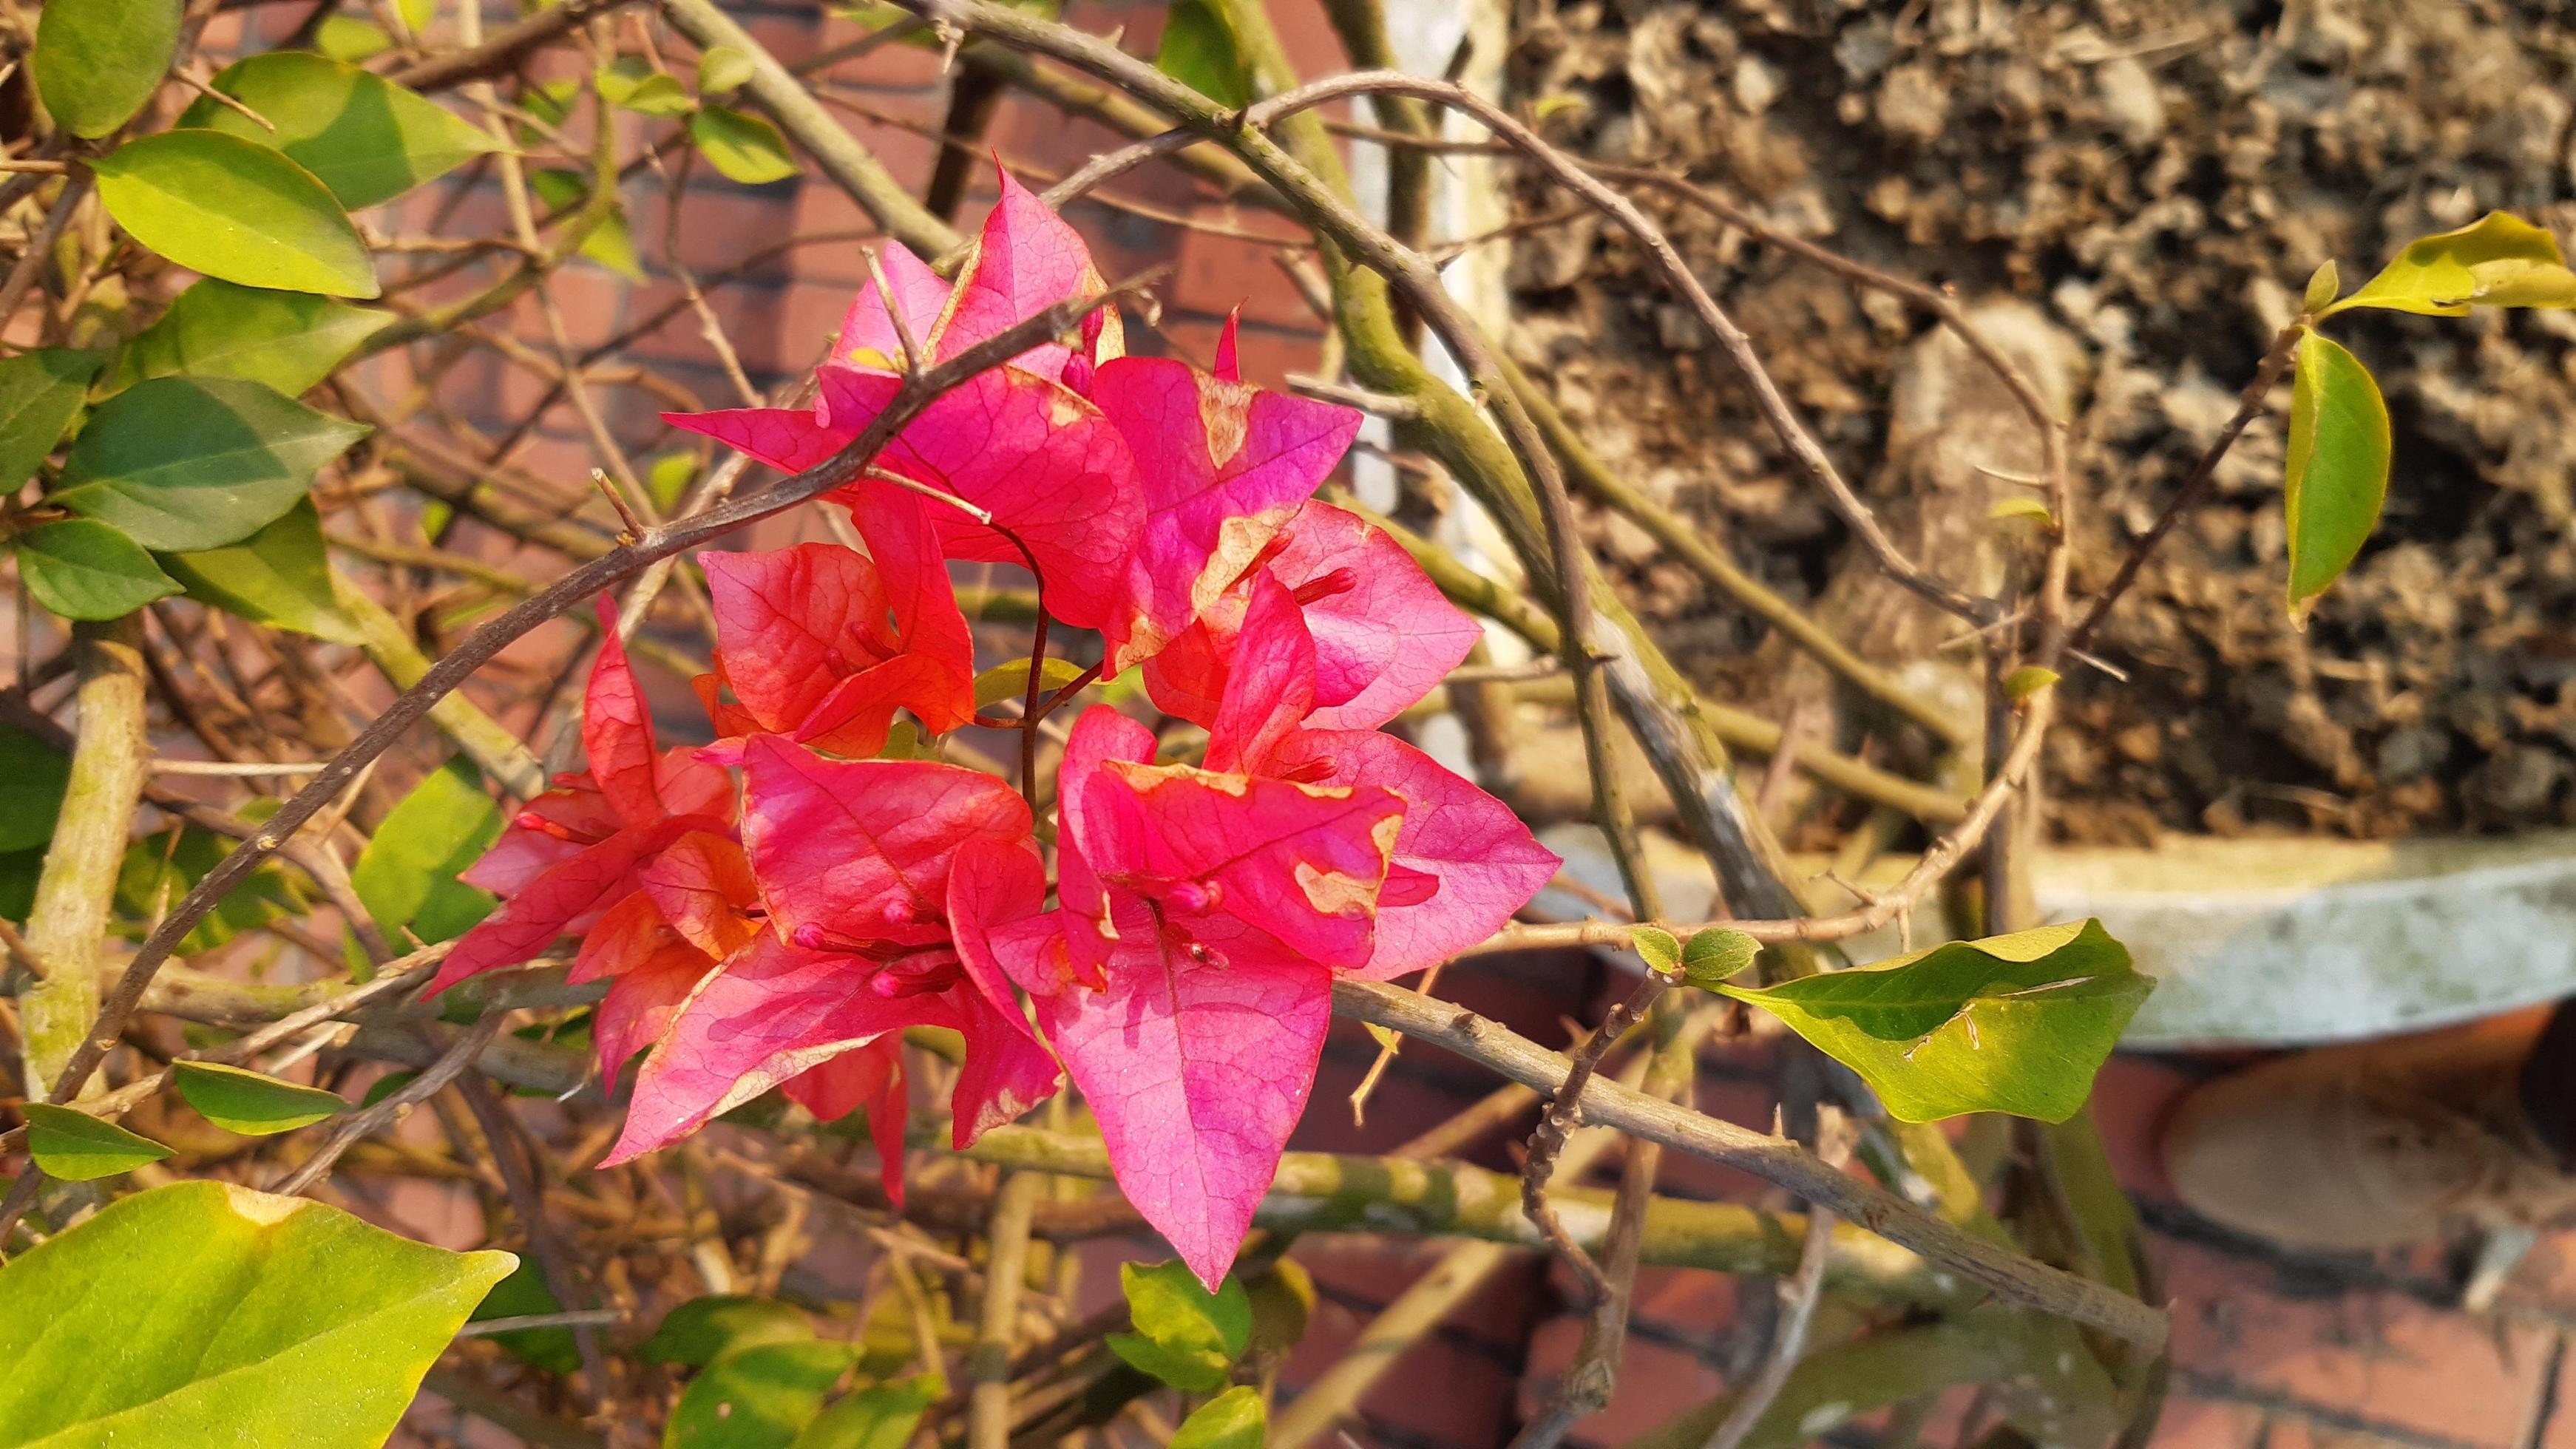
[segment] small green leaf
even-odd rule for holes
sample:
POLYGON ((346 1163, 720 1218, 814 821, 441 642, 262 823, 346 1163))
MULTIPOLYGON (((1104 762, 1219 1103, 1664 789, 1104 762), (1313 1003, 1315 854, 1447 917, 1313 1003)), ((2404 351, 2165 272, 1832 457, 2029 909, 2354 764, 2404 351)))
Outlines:
POLYGON ((2562 308, 2576 306, 2576 275, 2566 268, 2558 243, 2549 232, 2504 212, 2491 212, 2472 225, 2411 241, 2383 271, 2348 297, 2316 313, 2320 318, 2353 308, 2380 308, 2426 315, 2465 315, 2473 305, 2562 308))
POLYGON ((383 203, 478 156, 505 149, 494 136, 416 93, 348 63, 306 52, 276 51, 240 60, 213 78, 214 88, 241 101, 274 125, 274 131, 209 98, 201 97, 180 116, 177 125, 222 131, 283 152, 325 184, 343 207, 356 210, 383 203))
POLYGON ((342 608, 325 551, 318 515, 307 497, 248 538, 223 548, 164 556, 163 563, 191 597, 251 621, 342 644, 361 644, 367 636, 342 608))
POLYGON ((2012 704, 2023 702, 2059 681, 2061 675, 2056 671, 2039 665, 2027 665, 2015 669, 2005 676, 2002 685, 2005 696, 2012 704))
POLYGON ((1107 1342, 1118 1356, 1141 1371, 1188 1392, 1210 1392, 1222 1386, 1249 1341, 1252 1314, 1248 1296, 1240 1281, 1228 1277, 1216 1294, 1209 1293, 1183 1264, 1176 1260, 1149 1268, 1130 1263, 1121 1265, 1121 1278, 1135 1333, 1110 1335, 1107 1342))
POLYGON ((112 133, 139 111, 161 84, 175 53, 181 30, 181 0, 70 0, 41 7, 31 62, 37 92, 56 123, 76 137, 95 139, 112 133))
POLYGON ((1177 0, 1168 8, 1155 68, 1224 106, 1246 106, 1250 98, 1248 72, 1231 21, 1210 0, 1177 0))
POLYGON ((2311 317, 2318 316, 2332 306, 2340 292, 2339 270, 2335 261, 2328 257, 2312 274, 2306 285, 2303 300, 2303 309, 2311 317))
POLYGON ((1266 1437, 1266 1405, 1258 1390, 1248 1385, 1231 1388, 1198 1408, 1179 1427, 1171 1439, 1169 1449, 1261 1449, 1266 1437))
POLYGON ((2030 520, 2044 527, 2053 527, 2055 520, 2045 504, 2034 498, 2016 497, 1997 501, 1990 507, 1988 516, 1991 521, 2030 520))
POLYGON ((39 526, 15 539, 21 577, 38 603, 63 618, 81 620, 119 619, 153 600, 179 592, 180 585, 165 574, 145 550, 110 525, 86 519, 68 519, 39 526))
POLYGON ((1253 1355, 1284 1354, 1294 1349, 1304 1338, 1319 1297, 1310 1273, 1292 1258, 1282 1257, 1245 1285, 1254 1323, 1247 1347, 1253 1355))
POLYGON ((2313 602, 2346 571, 2375 527, 2385 501, 2391 465, 2391 421, 2375 380, 2350 351, 2311 329, 2299 342, 2286 450, 2284 503, 2288 561, 2288 606, 2294 623, 2302 621, 2313 602))
POLYGON ((37 1166, 52 1177, 68 1182, 85 1182, 122 1173, 172 1156, 174 1150, 117 1124, 70 1107, 28 1101, 19 1108, 27 1119, 29 1151, 37 1166))
MULTIPOLYGON (((202 829, 186 828, 174 845, 167 829, 131 841, 122 860, 114 898, 122 932, 138 937, 229 853, 233 842, 202 829)), ((223 897, 214 910, 183 938, 177 950, 184 955, 212 949, 237 934, 310 908, 296 880, 273 862, 258 868, 223 897)))
POLYGON ((1741 931, 1713 926, 1695 933, 1685 945, 1682 955, 1682 969, 1686 979, 1694 986, 1711 990, 1749 969, 1758 958, 1761 948, 1757 939, 1741 931))
POLYGON ((714 97, 728 94, 748 83, 755 72, 755 63, 747 53, 735 47, 719 45, 706 51, 700 58, 697 71, 697 85, 701 96, 714 97))
POLYGON ((623 57, 596 72, 595 84, 601 97, 612 105, 647 116, 669 118, 687 115, 697 104, 676 78, 654 69, 640 57, 623 57))
POLYGON ((859 1346, 851 1342, 811 1340, 765 1343, 736 1349, 711 1362, 687 1387, 669 1419, 663 1441, 665 1449, 787 1449, 819 1413, 823 1398, 858 1359, 859 1346))
POLYGON ((112 217, 143 245, 184 267, 241 284, 346 297, 376 297, 381 291, 367 247, 327 186, 277 150, 219 131, 188 128, 143 137, 91 161, 101 199, 112 217))
POLYGON ((404 1240, 331 1207, 211 1181, 191 1181, 125 1197, 0 1268, 1 1445, 293 1446, 297 1449, 375 1449, 390 1438, 424 1374, 477 1302, 517 1261, 506 1252, 455 1253, 404 1240))
POLYGON ((438 0, 396 0, 396 9, 408 29, 415 38, 420 37, 436 19, 438 0))
POLYGON ((827 1408, 796 1437, 790 1449, 905 1449, 925 1412, 945 1394, 939 1379, 925 1375, 866 1387, 847 1396, 827 1408))
POLYGON ((698 461, 695 455, 687 452, 673 452, 656 457, 650 464, 645 477, 646 489, 661 513, 670 517, 678 507, 697 475, 698 461))
MULTIPOLYGON (((1028 659, 1019 657, 979 674, 973 684, 978 709, 988 708, 1005 701, 1024 701, 1027 693, 1028 659)), ((1083 669, 1066 659, 1048 656, 1040 673, 1042 693, 1053 692, 1082 676, 1083 669)))
MULTIPOLYGON (((623 210, 614 210, 594 227, 582 242, 578 253, 633 281, 646 280, 623 210)), ((549 208, 560 209, 579 205, 589 193, 588 178, 577 172, 559 169, 531 172, 529 179, 532 189, 549 208)))
POLYGON ((101 354, 57 349, 29 351, 0 361, 0 490, 14 490, 36 471, 81 408, 90 382, 105 361, 101 354))
MULTIPOLYGON (((493 1287, 469 1317, 470 1322, 561 1313, 563 1306, 546 1284, 541 1266, 532 1260, 523 1260, 517 1269, 493 1287)), ((574 1373, 580 1366, 579 1348, 571 1331, 563 1326, 512 1330, 482 1335, 511 1354, 536 1367, 560 1375, 574 1373)))
POLYGON ((231 378, 260 383, 292 398, 317 385, 365 341, 393 320, 389 313, 308 294, 247 287, 208 277, 188 287, 156 322, 126 346, 108 383, 110 393, 154 377, 178 375, 231 378))
POLYGON ((315 32, 315 47, 321 54, 334 60, 355 64, 375 57, 393 49, 394 38, 381 26, 354 16, 336 13, 324 16, 315 32))
POLYGON ((399 940, 406 929, 427 944, 452 939, 479 922, 495 905, 494 897, 457 879, 501 835, 503 815, 469 762, 461 757, 430 773, 386 815, 351 869, 351 885, 388 940, 399 940))
POLYGON ((649 1361, 703 1368, 727 1353, 756 1345, 803 1341, 813 1337, 810 1319, 800 1310, 779 1300, 742 1296, 720 1295, 690 1299, 672 1308, 652 1335, 636 1348, 638 1355, 649 1361))
POLYGON ((179 1095, 204 1118, 227 1131, 246 1136, 273 1135, 294 1130, 334 1116, 349 1108, 346 1100, 326 1090, 291 1083, 243 1067, 205 1062, 182 1061, 173 1065, 172 1073, 179 1095))
POLYGON ((255 382, 171 377, 142 382, 101 405, 72 447, 52 502, 116 526, 144 547, 168 553, 213 549, 247 537, 288 512, 305 494, 316 471, 368 432, 365 427, 316 411, 255 382))
POLYGON ((1807 1041, 1861 1074, 1899 1121, 1931 1121, 1972 1112, 1998 1112, 2056 1122, 2082 1107, 2099 1067, 2154 983, 2131 968, 2128 952, 2090 919, 1977 941, 1950 943, 1864 968, 1803 977, 1762 989, 1723 983, 1719 992, 1770 1011, 1807 1041))
POLYGON ((798 168, 778 130, 767 119, 722 106, 709 106, 692 115, 687 128, 698 150, 719 173, 732 180, 747 185, 767 184, 795 175, 798 168))
POLYGON ((1682 943, 1670 932, 1655 925, 1639 925, 1632 930, 1629 945, 1642 958, 1649 969, 1660 975, 1668 975, 1681 965, 1683 954, 1682 943))
POLYGON ((51 746, 11 726, 0 724, 0 853, 15 852, 46 845, 51 840, 68 783, 70 767, 69 757, 51 746))

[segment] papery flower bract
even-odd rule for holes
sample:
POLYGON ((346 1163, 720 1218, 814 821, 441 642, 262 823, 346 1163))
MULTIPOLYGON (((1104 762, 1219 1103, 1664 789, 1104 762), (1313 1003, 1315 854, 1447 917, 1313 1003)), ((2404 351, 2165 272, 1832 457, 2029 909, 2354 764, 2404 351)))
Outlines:
POLYGON ((726 770, 695 760, 688 749, 657 750, 650 716, 616 632, 614 611, 603 598, 598 605, 604 637, 586 689, 582 732, 590 769, 558 778, 557 787, 528 802, 493 849, 459 878, 504 896, 498 908, 451 947, 429 989, 432 995, 474 974, 528 961, 565 932, 582 930, 637 887, 639 869, 664 847, 694 829, 728 834, 734 814, 734 790, 726 770))
MULTIPOLYGON (((836 545, 810 543, 766 553, 701 553, 717 628, 716 672, 699 680, 700 692, 736 750, 741 735, 764 730, 846 756, 871 756, 883 747, 897 709, 908 708, 934 736, 973 717, 973 641, 936 552, 880 567, 867 556, 836 545), (716 686, 729 688, 735 704, 721 703, 716 686)), ((878 520, 877 538, 927 531, 903 530, 878 520)), ((899 504, 897 514, 919 511, 899 504)))
POLYGON ((1264 575, 1283 583, 1298 602, 1315 652, 1314 710, 1307 721, 1318 728, 1369 729, 1382 725, 1428 694, 1466 657, 1483 634, 1477 623, 1445 598, 1417 564, 1385 531, 1338 507, 1310 501, 1280 528, 1269 549, 1160 653, 1144 662, 1142 677, 1152 700, 1166 712, 1205 726, 1212 725, 1230 672, 1245 652, 1236 645, 1254 578, 1264 575))
POLYGON ((1314 687, 1305 677, 1320 649, 1306 634, 1307 613, 1277 577, 1255 579, 1236 643, 1239 656, 1211 729, 1208 765, 1326 786, 1378 786, 1402 798, 1404 809, 1385 887, 1378 895, 1372 955, 1350 973, 1369 979, 1388 980, 1428 967, 1490 937, 1549 882, 1561 865, 1507 806, 1417 748, 1377 729, 1309 728, 1314 687))
POLYGON ((1400 823, 1401 801, 1373 786, 1321 787, 1151 763, 1151 732, 1103 705, 1077 721, 1060 771, 1059 910, 1038 913, 1044 883, 1033 855, 984 845, 962 853, 950 883, 956 947, 988 997, 1005 978, 1031 993, 1041 1025, 1098 1119, 1120 1187, 1205 1283, 1217 1283, 1229 1265, 1308 1097, 1329 1019, 1331 967, 1363 964, 1371 954, 1374 907, 1400 823))
MULTIPOLYGON (((1108 672, 1115 673, 1162 650, 1246 572, 1345 454, 1363 416, 1356 410, 1263 390, 1173 359, 1129 356, 1099 364, 1086 393, 1118 429, 1134 458, 1145 510, 1119 610, 1109 621, 1108 672)), ((1230 318, 1221 337, 1219 363, 1231 372, 1235 322, 1230 318)))

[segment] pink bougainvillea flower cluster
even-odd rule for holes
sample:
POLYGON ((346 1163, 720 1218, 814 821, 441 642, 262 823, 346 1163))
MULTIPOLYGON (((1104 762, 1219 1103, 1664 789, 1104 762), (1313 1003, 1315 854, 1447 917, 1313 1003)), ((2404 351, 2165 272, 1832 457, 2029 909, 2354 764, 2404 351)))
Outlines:
MULTIPOLYGON (((1386 980, 1428 967, 1488 937, 1543 886, 1560 864, 1501 803, 1382 728, 1461 662, 1479 633, 1382 530, 1311 497, 1351 444, 1357 414, 1244 384, 1229 321, 1213 374, 1170 359, 1126 355, 1115 313, 1105 312, 942 396, 873 460, 873 475, 837 494, 865 544, 702 556, 718 633, 715 670, 696 683, 717 738, 699 750, 656 753, 648 715, 612 629, 590 679, 583 732, 592 768, 535 799, 468 878, 505 899, 447 958, 438 985, 533 958, 567 931, 581 936, 572 978, 609 982, 593 1034, 610 1081, 639 1054, 627 1124, 609 1163, 651 1150, 774 1088, 827 1121, 864 1109, 897 1201, 908 1097, 898 1045, 905 1027, 945 1027, 965 1043, 950 1102, 957 1145, 1023 1113, 1070 1077, 1095 1114, 1124 1192, 1211 1286, 1228 1268, 1313 1086, 1336 975, 1386 980), (933 738, 976 718, 974 642, 948 578, 955 560, 1027 567, 1051 618, 1096 633, 1105 672, 1134 672, 1156 707, 1207 731, 1198 763, 1163 762, 1151 727, 1105 704, 1079 715, 1056 773, 1052 831, 996 776, 889 747, 898 714, 933 738)), ((850 312, 811 406, 671 417, 784 470, 811 468, 853 441, 902 387, 905 335, 934 362, 1103 284, 1074 231, 1005 174, 1001 199, 953 285, 896 244, 850 312)))

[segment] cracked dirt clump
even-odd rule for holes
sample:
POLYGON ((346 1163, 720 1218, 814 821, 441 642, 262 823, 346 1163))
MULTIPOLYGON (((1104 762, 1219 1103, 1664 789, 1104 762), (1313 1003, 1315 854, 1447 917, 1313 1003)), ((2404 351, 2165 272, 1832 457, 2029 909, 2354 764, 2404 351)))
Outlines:
MULTIPOLYGON (((1988 305, 2002 298, 2034 308, 2074 354, 2079 592, 2102 583, 2224 420, 2310 269, 2331 255, 2354 286, 2406 239, 2506 207, 2565 236, 2576 233, 2576 27, 2558 6, 2440 0, 2317 0, 2285 7, 2174 0, 1658 3, 1523 5, 1512 71, 1516 102, 1562 144, 1600 160, 1683 170, 1780 227, 1988 305)), ((2244 439, 2097 642, 2131 680, 2070 677, 2050 758, 2055 830, 2077 841, 2136 841, 2158 830, 2323 830, 2365 835, 2576 825, 2576 313, 2525 312, 2450 320, 2347 313, 2332 329, 2378 373, 2395 419, 2394 484, 2379 535, 2301 635, 2282 610, 2281 418, 2277 408, 2244 439)), ((1753 414, 1747 395, 1625 237, 1587 218, 1515 242, 1516 351, 1619 473, 1681 511, 1774 587, 1841 623, 1880 584, 1753 414)), ((1896 507, 1927 507, 1920 471, 1890 460, 1891 401, 1927 319, 1748 242, 1706 214, 1637 193, 1748 332, 1844 472, 1896 507)), ((1679 661, 1719 694, 1782 717, 1812 684, 1747 617, 1641 538, 1596 516, 1596 541, 1637 592, 1679 661)), ((1891 664, 1935 647, 1958 628, 1922 621, 1850 635, 1891 664)), ((1966 583, 1984 566, 1953 529, 1927 528, 1925 562, 1966 583)), ((1915 768, 1856 711, 1842 711, 1839 743, 1915 768)), ((1524 179, 1523 210, 1535 218, 1564 204, 1524 179)))

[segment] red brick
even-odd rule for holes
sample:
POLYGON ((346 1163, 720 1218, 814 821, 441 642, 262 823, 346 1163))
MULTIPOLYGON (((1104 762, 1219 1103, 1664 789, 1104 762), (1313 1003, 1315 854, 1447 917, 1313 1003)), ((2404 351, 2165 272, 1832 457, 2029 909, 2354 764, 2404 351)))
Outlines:
POLYGON ((2174 1320, 2172 1351, 2178 1372, 2460 1443, 2501 1446, 2518 1444, 2543 1387, 2552 1333, 2529 1323, 2488 1322, 2436 1309, 2407 1294, 2361 1290, 2328 1299, 2295 1299, 2280 1295, 2267 1265, 2173 1242, 2162 1253, 2174 1320))
POLYGON ((2264 1416, 2258 1409, 2243 1404, 2176 1394, 2166 1400, 2150 1442, 2151 1449, 2254 1449, 2259 1443, 2266 1449, 2279 1449, 2277 1441, 2266 1441, 2264 1416))
MULTIPOLYGON (((1658 1328, 1672 1335, 1697 1340, 1716 1341, 1734 1326, 1738 1305, 1739 1280, 1731 1275, 1702 1270, 1639 1266, 1632 1299, 1634 1322, 1658 1328)), ((1765 1280, 1747 1280, 1741 1286, 1756 1293, 1768 1290, 1765 1280)))
MULTIPOLYGON (((1623 1444, 1725 1391, 1724 1377, 1699 1357, 1647 1336, 1630 1333, 1621 1354, 1616 1391, 1607 1408, 1576 1423, 1572 1439, 1595 1444, 1623 1444)), ((1521 1412, 1525 1418, 1538 1413, 1553 1396, 1558 1378, 1573 1359, 1583 1333, 1583 1320, 1566 1314, 1541 1325, 1531 1337, 1527 1365, 1521 1384, 1521 1412)))

